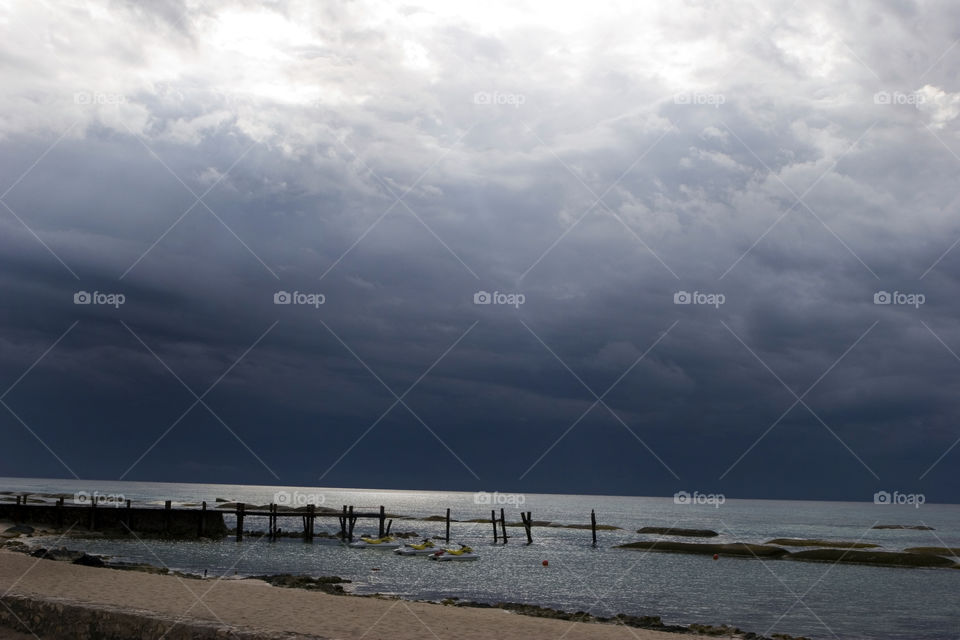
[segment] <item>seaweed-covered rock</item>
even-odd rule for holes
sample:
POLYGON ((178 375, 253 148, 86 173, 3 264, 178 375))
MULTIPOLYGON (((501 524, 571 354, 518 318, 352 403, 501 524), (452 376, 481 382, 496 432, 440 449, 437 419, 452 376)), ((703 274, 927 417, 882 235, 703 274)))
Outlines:
POLYGON ((898 567, 953 567, 956 563, 952 560, 943 556, 925 554, 900 552, 867 551, 834 549, 816 549, 795 552, 790 555, 790 559, 797 560, 851 563, 898 567))
POLYGON ((21 524, 17 524, 6 529, 3 533, 28 534, 33 534, 35 530, 33 527, 27 525, 21 524))
POLYGON ((705 529, 693 529, 669 527, 644 527, 636 531, 637 533, 644 534, 654 534, 693 537, 715 537, 719 535, 716 531, 705 529))
POLYGON ((914 525, 892 524, 880 524, 872 527, 873 529, 892 530, 934 530, 934 528, 926 525, 914 525))
POLYGON ((804 539, 779 538, 769 541, 765 544, 785 546, 814 547, 819 547, 849 549, 867 549, 878 548, 880 545, 870 543, 839 541, 832 541, 817 539, 804 539))
POLYGON ((73 562, 79 559, 86 554, 79 551, 73 551, 63 547, 52 549, 48 549, 39 547, 31 551, 30 555, 34 557, 59 561, 73 562))
POLYGON ((73 560, 73 564, 94 567, 104 567, 106 564, 103 559, 98 556, 83 553, 80 557, 73 560))
POLYGON ((637 549, 651 551, 686 553, 711 555, 716 554, 731 556, 738 556, 774 558, 790 555, 787 550, 776 546, 742 543, 697 543, 666 541, 640 541, 620 545, 616 548, 637 549))
POLYGON ((913 553, 934 555, 947 556, 960 556, 960 547, 912 547, 903 550, 908 553, 913 553))
POLYGON ((341 585, 351 581, 335 576, 329 576, 315 577, 287 574, 279 574, 275 575, 253 576, 256 579, 262 580, 274 586, 288 588, 297 588, 309 590, 317 590, 332 594, 343 594, 344 590, 341 585))

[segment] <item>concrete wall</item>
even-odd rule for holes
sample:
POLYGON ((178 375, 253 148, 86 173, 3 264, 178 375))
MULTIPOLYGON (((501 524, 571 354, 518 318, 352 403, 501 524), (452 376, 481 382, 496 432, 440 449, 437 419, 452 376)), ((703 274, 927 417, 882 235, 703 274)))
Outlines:
POLYGON ((288 633, 277 633, 227 627, 214 621, 192 620, 179 620, 150 612, 129 610, 52 598, 48 599, 7 594, 2 600, 4 606, 0 606, 0 627, 8 627, 24 633, 34 633, 42 639, 85 640, 129 640, 133 638, 147 640, 163 638, 167 640, 223 640, 228 638, 240 640, 309 640, 324 640, 320 637, 288 633))
MULTIPOLYGON (((223 513, 209 509, 205 513, 199 510, 173 509, 168 512, 164 509, 115 507, 102 505, 95 508, 72 506, 63 506, 61 515, 63 528, 74 526, 78 530, 88 529, 93 512, 94 530, 126 532, 125 523, 129 517, 129 525, 133 532, 183 538, 197 537, 202 517, 204 521, 204 536, 218 538, 227 534, 223 513)), ((0 518, 41 525, 56 526, 58 517, 58 506, 30 504, 25 506, 6 503, 0 505, 0 518)))

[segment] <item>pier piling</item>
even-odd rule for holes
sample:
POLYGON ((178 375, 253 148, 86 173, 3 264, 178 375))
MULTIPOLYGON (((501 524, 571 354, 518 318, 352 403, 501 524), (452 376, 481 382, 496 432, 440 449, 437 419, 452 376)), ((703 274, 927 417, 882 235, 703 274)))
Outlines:
POLYGON ((508 543, 508 538, 506 526, 504 509, 501 507, 500 513, 501 531, 504 545, 508 543))
POLYGON ((595 548, 597 545, 597 533, 596 528, 597 524, 596 519, 595 510, 591 509, 591 517, 592 543, 595 548))
POLYGON ((521 519, 525 530, 526 536, 528 541, 527 544, 532 544, 532 532, 531 534, 532 519, 531 512, 525 512, 527 513, 521 512, 521 519))
POLYGON ((304 520, 304 541, 312 542, 314 538, 315 514, 315 505, 310 503, 307 507, 307 514, 304 520))
POLYGON ((244 516, 245 508, 245 504, 241 502, 237 504, 236 511, 236 541, 239 542, 243 540, 244 516))
POLYGON ((380 505, 379 510, 379 522, 378 537, 380 538, 384 537, 385 533, 385 507, 382 505, 380 505))
POLYGON ((450 532, 451 512, 450 508, 446 508, 446 527, 445 540, 448 544, 450 541, 450 532))
POLYGON ((494 541, 495 545, 498 541, 497 521, 496 518, 495 510, 491 509, 491 521, 493 529, 494 541))

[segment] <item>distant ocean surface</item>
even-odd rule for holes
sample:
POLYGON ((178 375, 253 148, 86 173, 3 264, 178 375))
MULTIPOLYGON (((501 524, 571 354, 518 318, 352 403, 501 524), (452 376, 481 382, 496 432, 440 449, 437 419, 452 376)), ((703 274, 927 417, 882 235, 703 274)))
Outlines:
MULTIPOLYGON (((451 540, 472 545, 482 556, 475 563, 438 563, 389 553, 349 549, 326 540, 308 544, 296 539, 257 539, 210 541, 65 540, 60 544, 125 561, 140 562, 211 576, 291 573, 340 576, 352 580, 355 592, 393 594, 407 598, 437 600, 451 597, 484 602, 519 602, 610 616, 619 613, 662 616, 665 623, 728 624, 766 635, 779 632, 816 638, 960 639, 960 570, 891 568, 722 557, 718 562, 708 556, 616 550, 613 545, 649 538, 634 532, 643 525, 715 529, 722 535, 709 542, 764 542, 777 537, 813 538, 874 543, 888 551, 914 546, 960 546, 960 505, 877 505, 870 503, 742 500, 729 499, 722 505, 675 505, 673 498, 523 494, 523 511, 531 511, 535 520, 586 525, 594 508, 600 524, 618 526, 624 530, 598 532, 599 548, 591 548, 590 530, 539 527, 533 529, 534 545, 526 546, 522 528, 509 528, 510 544, 493 546, 491 523, 452 523, 451 540), (871 529, 876 524, 928 525, 933 531, 871 529)), ((0 491, 121 494, 137 503, 194 503, 205 500, 212 509, 217 498, 254 504, 270 504, 278 491, 317 495, 324 506, 338 508, 344 504, 374 509, 383 504, 390 513, 416 517, 440 515, 451 507, 453 519, 489 518, 491 506, 475 504, 474 493, 431 491, 373 490, 268 486, 80 481, 0 478, 0 491)), ((424 537, 443 534, 444 522, 394 520, 393 532, 415 531, 424 537)), ((317 531, 336 532, 339 523, 334 518, 317 520, 317 531)), ((377 533, 375 520, 357 522, 356 534, 377 533)), ((508 522, 521 520, 518 507, 503 503, 508 522)), ((280 519, 281 528, 296 530, 302 526, 298 518, 280 519)), ((266 518, 249 518, 244 529, 266 528, 266 518)), ((227 514, 227 525, 235 526, 234 518, 227 514)))

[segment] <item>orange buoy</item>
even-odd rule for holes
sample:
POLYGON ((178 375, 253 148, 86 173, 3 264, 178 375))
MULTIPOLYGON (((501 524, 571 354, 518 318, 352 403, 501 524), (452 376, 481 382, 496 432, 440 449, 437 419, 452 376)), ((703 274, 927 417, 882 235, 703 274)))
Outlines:
POLYGON ((719 559, 719 555, 718 554, 714 554, 713 557, 714 560, 718 560, 719 559))
POLYGON ((547 560, 543 560, 542 562, 542 566, 547 567, 549 563, 548 562, 547 560))

